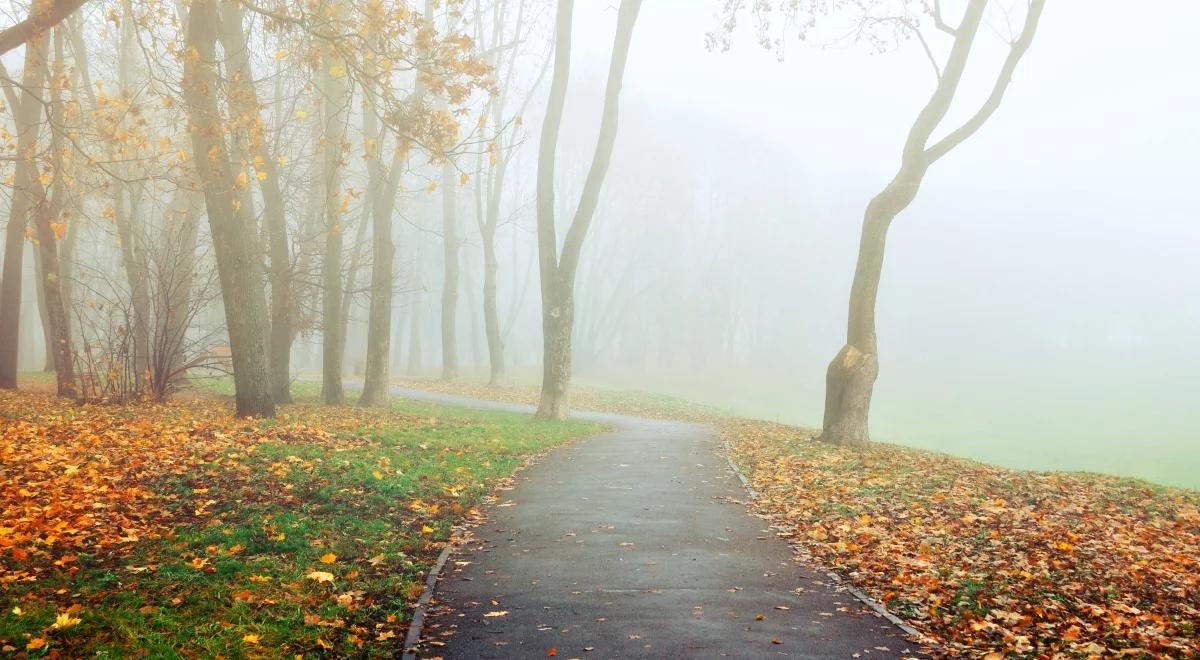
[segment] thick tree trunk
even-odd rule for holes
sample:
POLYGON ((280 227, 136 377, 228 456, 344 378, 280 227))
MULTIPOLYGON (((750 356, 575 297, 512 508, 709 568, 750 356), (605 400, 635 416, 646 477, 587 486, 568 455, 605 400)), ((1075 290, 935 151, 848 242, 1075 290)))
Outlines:
POLYGON ((292 276, 284 203, 276 160, 270 150, 249 58, 248 40, 243 27, 243 14, 240 3, 226 0, 221 8, 221 41, 235 82, 230 101, 243 114, 251 119, 248 140, 263 201, 263 217, 270 259, 269 281, 271 290, 269 358, 272 396, 276 403, 290 403, 290 357, 292 343, 296 333, 293 327, 292 276))
POLYGON ((457 211, 456 189, 458 184, 453 166, 448 162, 443 168, 442 184, 443 190, 443 224, 444 274, 442 298, 441 332, 442 342, 442 379, 451 381, 458 378, 459 368, 457 346, 456 317, 459 288, 459 276, 457 211))
MULTIPOLYGON (((37 141, 44 99, 37 97, 46 86, 48 41, 44 34, 37 34, 30 39, 25 52, 20 105, 13 109, 18 143, 13 196, 7 228, 2 275, 0 282, 0 388, 15 389, 19 354, 20 314, 25 231, 29 221, 29 215, 36 205, 45 203, 44 194, 35 196, 36 175, 33 157, 38 150, 37 141)), ((47 19, 45 3, 32 2, 27 23, 39 24, 47 19)))
POLYGON ((274 416, 274 409, 265 341, 268 333, 265 295, 260 282, 255 280, 254 221, 245 215, 249 209, 236 209, 233 203, 235 188, 231 162, 225 145, 224 124, 216 104, 217 88, 215 45, 219 22, 215 0, 192 0, 185 44, 196 56, 185 58, 182 88, 190 113, 190 128, 196 170, 202 182, 224 304, 234 371, 236 408, 238 416, 274 416))
POLYGON ((325 148, 323 175, 325 186, 325 252, 323 262, 322 326, 323 330, 322 377, 322 396, 325 404, 343 404, 345 399, 342 379, 344 348, 344 335, 342 319, 342 275, 343 230, 341 206, 342 156, 348 99, 348 89, 344 78, 345 64, 331 44, 323 44, 322 49, 322 78, 324 88, 325 148), (330 72, 341 69, 342 75, 334 75, 330 72))
POLYGON ((865 214, 855 275, 852 283, 848 315, 847 342, 827 367, 825 410, 821 440, 847 446, 861 447, 869 444, 868 417, 873 388, 879 369, 875 319, 875 309, 882 272, 887 233, 892 221, 915 197, 927 168, 921 162, 904 166, 889 185, 871 201, 865 214))

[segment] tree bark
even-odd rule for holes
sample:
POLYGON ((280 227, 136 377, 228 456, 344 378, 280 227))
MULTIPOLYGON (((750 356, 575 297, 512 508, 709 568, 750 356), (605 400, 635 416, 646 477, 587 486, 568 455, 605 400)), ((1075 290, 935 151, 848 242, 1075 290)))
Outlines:
POLYGON ((293 324, 292 274, 283 195, 281 190, 277 163, 270 149, 249 58, 249 44, 243 25, 243 12, 240 4, 231 0, 225 0, 221 9, 221 25, 220 38, 234 82, 229 102, 242 114, 252 119, 248 140, 263 201, 263 215, 270 260, 269 279, 271 289, 269 358, 272 396, 275 403, 290 403, 290 356, 292 343, 296 333, 293 324))
POLYGON ((569 76, 573 0, 559 0, 556 28, 554 71, 539 149, 537 184, 538 253, 543 307, 543 379, 540 402, 535 417, 541 419, 566 419, 569 415, 569 385, 571 373, 571 335, 573 327, 575 276, 583 243, 594 215, 617 135, 620 91, 634 27, 642 0, 623 0, 618 13, 618 21, 607 80, 599 137, 579 202, 563 243, 561 257, 558 253, 555 223, 554 166, 569 76))
POLYGON ((226 147, 223 122, 216 103, 217 85, 215 46, 219 22, 215 0, 192 0, 185 44, 194 55, 185 58, 182 88, 190 112, 189 129, 192 140, 195 167, 202 184, 221 286, 231 350, 235 384, 236 411, 239 416, 274 416, 274 409, 265 341, 268 331, 265 297, 260 283, 255 278, 254 223, 247 209, 234 207, 235 182, 229 155, 226 147))
POLYGON ((367 349, 363 389, 359 402, 362 406, 388 406, 390 385, 389 373, 391 358, 391 334, 394 262, 395 248, 393 240, 392 214, 404 166, 403 152, 398 148, 395 152, 390 169, 385 172, 380 154, 385 134, 374 113, 373 105, 364 110, 364 132, 375 140, 372 152, 368 154, 369 185, 371 193, 372 219, 372 273, 368 322, 367 349))
MULTIPOLYGON (((58 244, 60 233, 55 231, 54 223, 58 218, 64 201, 62 147, 57 130, 51 133, 51 149, 54 172, 51 198, 38 205, 34 214, 37 238, 37 252, 40 257, 39 287, 45 315, 47 334, 46 352, 51 356, 53 369, 56 374, 57 395, 73 398, 76 394, 73 371, 73 354, 70 337, 70 330, 62 294, 60 261, 58 244)), ((55 74, 50 84, 51 115, 55 125, 62 125, 62 111, 60 85, 64 72, 61 30, 55 30, 55 74)))
POLYGON ((448 162, 443 166, 442 177, 444 269, 442 299, 441 331, 442 343, 442 378, 451 382, 459 377, 459 368, 457 346, 456 317, 459 288, 459 264, 458 255, 459 243, 457 221, 456 177, 453 165, 448 162))
MULTIPOLYGON (((21 287, 25 233, 30 214, 37 204, 45 204, 44 191, 40 196, 35 193, 36 169, 33 159, 36 152, 43 100, 37 96, 46 87, 48 42, 45 35, 34 31, 25 52, 20 105, 14 109, 18 143, 13 196, 7 229, 2 276, 0 283, 0 388, 16 389, 19 351, 21 287)), ((44 3, 32 2, 27 23, 39 25, 46 20, 44 3)))
POLYGON ((322 395, 325 403, 335 405, 344 403, 345 398, 342 380, 344 348, 344 333, 341 319, 343 230, 341 209, 342 155, 348 100, 348 90, 345 80, 345 64, 332 45, 326 42, 322 47, 322 82, 325 125, 324 138, 325 143, 323 175, 324 181, 325 248, 323 271, 322 325, 323 329, 322 362, 322 395), (341 74, 330 73, 339 69, 341 74))

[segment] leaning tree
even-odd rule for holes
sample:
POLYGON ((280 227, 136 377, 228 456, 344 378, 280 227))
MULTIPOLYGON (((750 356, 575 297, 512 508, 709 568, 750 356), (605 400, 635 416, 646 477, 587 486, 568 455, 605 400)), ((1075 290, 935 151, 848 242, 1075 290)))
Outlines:
MULTIPOLYGON (((865 212, 856 267, 850 293, 846 342, 829 364, 826 377, 826 397, 821 440, 848 446, 864 446, 869 443, 868 412, 879 367, 875 312, 887 234, 893 220, 914 200, 930 167, 980 129, 999 107, 1017 66, 1034 39, 1045 0, 1027 0, 1022 27, 1017 31, 1010 30, 1007 55, 985 100, 964 123, 943 133, 936 141, 930 138, 941 128, 958 90, 971 51, 987 12, 990 0, 968 0, 956 27, 946 20, 939 1, 911 0, 893 2, 757 0, 749 10, 756 18, 762 45, 780 49, 783 40, 771 35, 772 25, 800 26, 801 38, 822 19, 840 10, 843 5, 861 13, 859 33, 879 48, 893 38, 915 38, 934 69, 938 83, 910 127, 901 155, 901 165, 891 181, 870 200, 865 212), (949 39, 948 51, 940 58, 934 36, 939 33, 949 39)), ((729 37, 743 8, 742 0, 726 0, 722 28, 710 36, 710 45, 729 46, 729 37)), ((998 10, 1006 18, 1013 14, 998 10)))

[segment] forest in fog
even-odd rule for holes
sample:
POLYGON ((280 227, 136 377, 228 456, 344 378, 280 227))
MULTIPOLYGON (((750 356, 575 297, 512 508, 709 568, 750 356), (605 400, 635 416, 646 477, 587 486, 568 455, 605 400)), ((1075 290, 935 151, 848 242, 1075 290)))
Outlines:
POLYGON ((1023 468, 1096 470, 1196 488, 1200 354, 1188 339, 1200 332, 1200 275, 1193 254, 1200 232, 1197 46, 1188 28, 1200 15, 1189 3, 1169 3, 1176 20, 1131 23, 1116 2, 960 2, 581 2, 565 29, 556 3, 539 0, 428 0, 421 2, 41 0, 5 6, 3 147, 5 248, 0 323, 0 385, 15 387, 18 372, 58 371, 60 393, 81 398, 167 398, 191 381, 234 372, 240 412, 269 415, 297 381, 320 380, 327 403, 382 404, 395 377, 538 385, 546 381, 673 394, 743 414, 816 427, 850 444, 873 438, 1023 468), (873 221, 887 237, 886 263, 876 284, 851 281, 869 257, 873 221), (871 221, 872 198, 907 185, 914 194, 892 201, 888 220, 871 221), (869 355, 867 371, 833 376, 830 359, 869 355), (869 329, 853 317, 869 298, 869 329), (917 133, 927 156, 910 159, 917 133))
POLYGON ((1200 3, 1101 0, 0 0, 0 656, 16 658, 776 658, 1199 658, 1200 624, 1200 199, 1200 3))

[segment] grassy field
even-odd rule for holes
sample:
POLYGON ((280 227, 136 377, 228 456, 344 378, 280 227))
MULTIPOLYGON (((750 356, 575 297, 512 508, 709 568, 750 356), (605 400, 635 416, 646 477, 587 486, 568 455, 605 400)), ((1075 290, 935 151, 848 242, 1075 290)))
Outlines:
MULTIPOLYGON (((259 422, 233 419, 229 402, 204 396, 168 405, 145 404, 76 406, 39 392, 0 392, 0 595, 0 655, 80 657, 250 657, 333 656, 390 657, 397 654, 413 604, 432 560, 491 491, 528 459, 555 446, 600 430, 591 423, 532 422, 524 415, 471 411, 402 400, 384 412, 304 403, 316 390, 303 382, 296 387, 302 403, 281 407, 278 419, 259 422)), ((220 391, 226 384, 215 380, 205 388, 220 391)))

